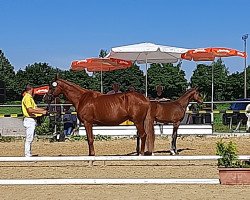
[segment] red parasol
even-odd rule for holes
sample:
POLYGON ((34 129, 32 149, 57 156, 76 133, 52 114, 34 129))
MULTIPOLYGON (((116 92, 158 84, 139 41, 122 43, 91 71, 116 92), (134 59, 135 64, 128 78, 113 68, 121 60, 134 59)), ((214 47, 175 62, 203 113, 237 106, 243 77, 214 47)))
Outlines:
POLYGON ((86 70, 90 72, 105 71, 111 71, 121 69, 125 69, 131 67, 132 63, 133 62, 125 60, 113 58, 89 58, 87 59, 77 61, 73 61, 71 65, 71 69, 74 70, 79 70, 88 69, 86 70))
POLYGON ((217 48, 201 48, 189 50, 185 53, 182 54, 181 57, 183 59, 197 61, 212 61, 217 57, 226 57, 235 56, 246 57, 246 53, 244 52, 239 51, 235 49, 233 49, 221 47, 217 48))
POLYGON ((100 71, 101 73, 101 92, 103 92, 102 77, 102 72, 105 71, 110 71, 122 69, 126 69, 132 66, 132 62, 127 60, 112 58, 90 58, 86 59, 77 61, 73 61, 71 64, 71 69, 74 70, 81 70, 85 69, 90 72, 96 72, 100 71))
MULTIPOLYGON (((213 48, 201 48, 189 50, 185 53, 184 52, 181 56, 182 59, 197 61, 215 61, 213 60, 217 57, 226 57, 237 56, 241 57, 246 58, 247 56, 246 52, 242 52, 235 49, 220 47, 217 47, 213 48)), ((211 106, 213 110, 213 96, 214 92, 213 77, 213 65, 212 68, 212 100, 211 102, 212 106, 211 106)), ((213 116, 212 118, 212 123, 213 121, 213 116)), ((213 113, 210 114, 213 115, 213 113)))
POLYGON ((47 84, 46 86, 42 86, 34 88, 34 94, 41 95, 42 95, 46 94, 49 90, 49 86, 47 84))

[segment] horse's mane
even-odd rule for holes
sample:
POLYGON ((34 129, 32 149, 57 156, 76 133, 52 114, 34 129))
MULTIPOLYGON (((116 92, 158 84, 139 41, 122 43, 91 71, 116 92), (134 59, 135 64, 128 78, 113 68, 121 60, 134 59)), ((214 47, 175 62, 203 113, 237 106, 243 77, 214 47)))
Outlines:
POLYGON ((62 79, 57 79, 67 85, 72 86, 70 87, 74 87, 85 92, 90 92, 98 94, 102 94, 100 92, 87 89, 83 88, 76 84, 66 80, 62 79))
POLYGON ((195 90, 197 90, 197 88, 191 88, 187 90, 184 94, 187 94, 195 90))
POLYGON ((198 89, 196 88, 191 88, 189 89, 183 93, 184 94, 177 99, 176 100, 176 101, 183 98, 183 97, 187 96, 192 92, 198 89))

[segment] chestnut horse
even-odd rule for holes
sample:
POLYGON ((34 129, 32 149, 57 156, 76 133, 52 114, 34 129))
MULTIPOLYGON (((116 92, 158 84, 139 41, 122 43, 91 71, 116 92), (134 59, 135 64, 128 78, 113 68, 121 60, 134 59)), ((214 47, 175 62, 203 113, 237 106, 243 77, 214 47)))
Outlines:
POLYGON ((170 153, 174 156, 177 152, 176 143, 177 135, 177 131, 179 127, 180 123, 183 119, 185 115, 186 109, 189 103, 189 102, 194 100, 198 102, 198 103, 202 103, 203 102, 197 88, 193 88, 189 90, 186 93, 178 99, 174 101, 165 102, 155 101, 151 101, 150 117, 149 118, 148 116, 145 124, 145 128, 148 135, 147 136, 147 145, 149 152, 153 152, 154 148, 154 142, 155 138, 154 131, 152 128, 154 121, 162 123, 173 123, 173 129, 171 145, 170 153))
POLYGON ((47 100, 52 100, 52 98, 62 94, 73 104, 76 109, 78 118, 84 125, 86 130, 89 149, 89 156, 95 156, 94 144, 93 146, 94 138, 92 129, 94 124, 101 125, 118 125, 123 122, 127 120, 131 120, 135 125, 139 134, 139 136, 142 142, 141 144, 140 153, 144 156, 146 137, 144 126, 144 121, 147 115, 150 105, 150 101, 141 94, 140 93, 132 92, 113 94, 109 95, 94 91, 85 89, 75 84, 65 80, 61 79, 56 79, 52 84, 51 88, 47 94, 47 100))

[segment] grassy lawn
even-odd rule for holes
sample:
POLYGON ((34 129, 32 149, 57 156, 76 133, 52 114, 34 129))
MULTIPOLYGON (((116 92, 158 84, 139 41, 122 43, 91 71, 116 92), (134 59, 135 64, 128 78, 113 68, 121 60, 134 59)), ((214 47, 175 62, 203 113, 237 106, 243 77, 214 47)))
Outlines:
POLYGON ((1 107, 0 105, 0 114, 8 115, 11 114, 22 114, 22 112, 21 107, 1 107))

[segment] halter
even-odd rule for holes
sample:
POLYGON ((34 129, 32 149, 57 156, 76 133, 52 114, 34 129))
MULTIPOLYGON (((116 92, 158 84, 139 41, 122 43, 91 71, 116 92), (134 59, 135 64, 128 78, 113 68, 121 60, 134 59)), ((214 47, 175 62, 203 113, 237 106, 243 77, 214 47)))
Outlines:
POLYGON ((53 101, 55 99, 53 94, 55 90, 56 86, 57 88, 58 83, 56 82, 54 82, 50 85, 52 85, 52 87, 49 91, 51 92, 46 94, 44 95, 45 98, 45 95, 47 96, 46 97, 48 102, 48 108, 50 112, 51 106, 52 99, 53 101))

